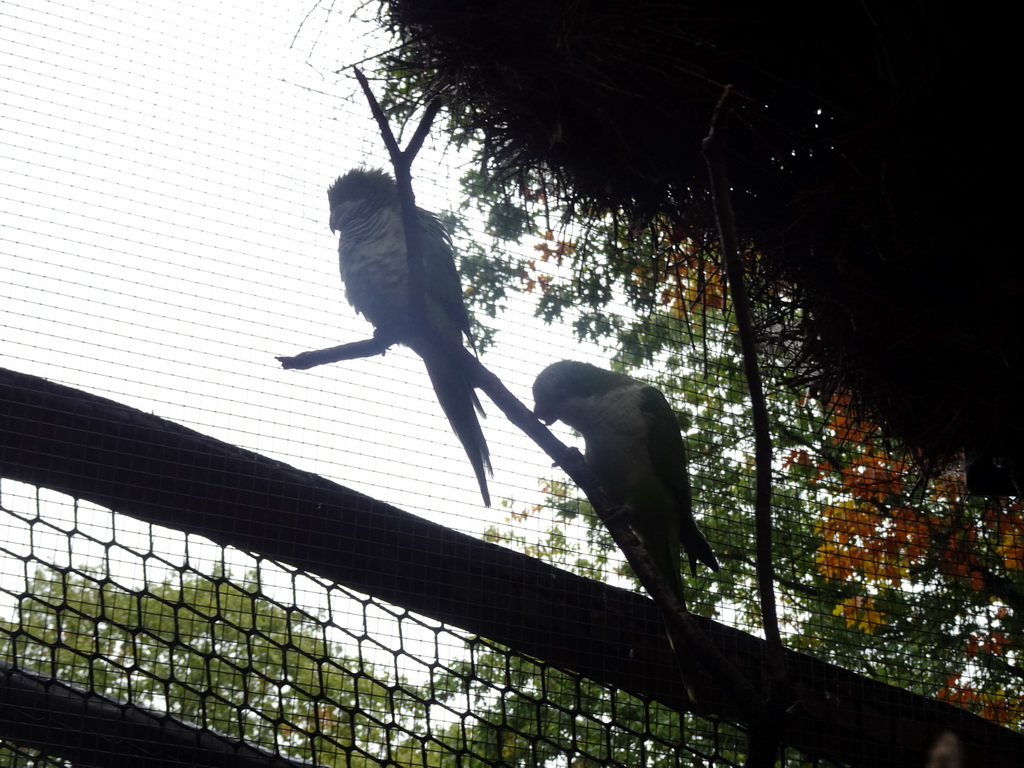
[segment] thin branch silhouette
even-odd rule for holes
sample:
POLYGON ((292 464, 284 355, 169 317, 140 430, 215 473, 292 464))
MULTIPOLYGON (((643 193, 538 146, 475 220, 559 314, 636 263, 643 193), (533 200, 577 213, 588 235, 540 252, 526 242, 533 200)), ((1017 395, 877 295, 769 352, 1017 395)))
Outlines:
POLYGON ((758 364, 750 303, 746 292, 744 270, 731 200, 724 141, 732 86, 726 86, 713 111, 708 134, 702 142, 702 150, 709 172, 713 204, 719 234, 720 248, 736 318, 745 376, 749 392, 754 435, 756 476, 755 485, 756 570, 763 628, 766 640, 767 660, 772 682, 769 697, 759 716, 751 722, 747 767, 774 766, 785 722, 786 712, 793 702, 787 680, 784 648, 779 627, 774 589, 774 566, 772 558, 772 442, 766 402, 758 364))

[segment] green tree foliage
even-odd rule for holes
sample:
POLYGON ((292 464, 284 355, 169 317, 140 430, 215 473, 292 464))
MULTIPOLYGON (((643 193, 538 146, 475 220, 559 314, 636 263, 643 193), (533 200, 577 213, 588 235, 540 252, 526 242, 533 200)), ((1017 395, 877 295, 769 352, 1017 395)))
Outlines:
MULTIPOLYGON (((192 572, 138 589, 127 589, 103 574, 91 571, 61 572, 40 569, 31 577, 12 620, 2 620, 3 657, 23 668, 151 709, 249 743, 324 765, 378 766, 390 729, 416 733, 415 719, 420 713, 402 693, 403 686, 388 686, 377 669, 346 654, 344 648, 326 636, 327 622, 294 607, 285 608, 265 596, 255 571, 233 579, 224 572, 208 577, 192 572)), ((13 752, 0 750, 2 764, 13 764, 13 752)))
POLYGON ((448 674, 437 681, 442 701, 470 700, 473 716, 468 722, 445 730, 438 739, 444 746, 439 764, 444 767, 510 765, 524 766, 557 765, 568 757, 575 766, 631 765, 692 765, 716 755, 721 765, 742 764, 746 736, 720 723, 713 729, 669 709, 510 652, 481 638, 469 644, 467 658, 454 664, 448 674))
MULTIPOLYGON (((1004 500, 967 499, 957 472, 926 481, 916 475, 913 460, 892 446, 841 397, 819 403, 799 385, 800 362, 783 348, 762 349, 774 443, 774 561, 784 636, 789 646, 916 692, 950 700, 1003 724, 1023 727, 1024 506, 1004 500)), ((534 257, 517 263, 518 282, 506 288, 535 297, 537 314, 552 323, 571 317, 577 336, 605 346, 612 364, 660 386, 673 400, 690 443, 694 489, 704 528, 725 566, 720 577, 703 572, 687 580, 697 610, 756 633, 760 624, 753 565, 753 466, 750 419, 732 318, 715 255, 714 234, 700 221, 685 231, 672 223, 654 221, 641 229, 621 221, 614 211, 590 212, 572 209, 572 225, 556 236, 549 224, 563 218, 545 192, 544 180, 516 180, 515 188, 492 181, 476 203, 492 218, 507 210, 518 188, 521 203, 533 212, 534 257)), ((586 520, 586 547, 568 539, 562 527, 553 525, 545 542, 525 541, 513 527, 490 535, 594 576, 618 561, 612 544, 577 493, 557 479, 545 479, 549 507, 563 523, 586 520)), ((758 291, 757 315, 763 327, 782 323, 797 330, 801 321, 783 286, 758 291)), ((752 281, 768 286, 753 250, 746 256, 752 281)), ((529 239, 526 221, 518 210, 513 220, 517 240, 529 239)), ((480 178, 467 177, 467 193, 478 194, 480 178)), ((537 514, 541 510, 517 510, 517 515, 537 514)))

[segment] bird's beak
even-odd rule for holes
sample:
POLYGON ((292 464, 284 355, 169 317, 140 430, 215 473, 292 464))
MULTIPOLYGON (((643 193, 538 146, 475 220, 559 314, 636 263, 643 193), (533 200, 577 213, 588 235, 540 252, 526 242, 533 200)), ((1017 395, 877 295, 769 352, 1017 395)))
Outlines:
POLYGON ((355 214, 358 214, 358 207, 356 203, 352 201, 343 201, 338 203, 335 207, 331 209, 330 222, 329 221, 331 232, 333 233, 342 231, 344 222, 351 220, 355 214))

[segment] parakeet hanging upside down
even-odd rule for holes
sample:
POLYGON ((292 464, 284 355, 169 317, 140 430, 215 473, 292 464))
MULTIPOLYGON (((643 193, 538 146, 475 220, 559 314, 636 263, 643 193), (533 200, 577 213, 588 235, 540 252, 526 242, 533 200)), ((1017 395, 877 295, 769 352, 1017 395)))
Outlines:
POLYGON ((546 367, 533 384, 536 417, 549 424, 559 419, 584 436, 587 462, 614 503, 627 506, 631 512, 630 525, 659 570, 684 605, 680 566, 680 542, 687 552, 692 573, 698 560, 717 572, 718 561, 693 517, 686 449, 675 415, 661 391, 633 378, 576 361, 561 361, 546 367))
MULTIPOLYGON (((339 251, 340 271, 349 303, 380 331, 394 331, 398 339, 412 348, 423 359, 440 404, 468 456, 477 477, 484 502, 491 505, 485 473, 491 471, 489 452, 476 414, 483 411, 472 386, 456 364, 402 330, 408 328, 409 300, 407 250, 397 187, 392 177, 383 171, 355 169, 338 178, 328 191, 331 230, 340 232, 339 251)), ((424 301, 428 320, 438 334, 460 343, 464 334, 472 345, 468 312, 464 304, 450 236, 436 216, 416 208, 423 262, 424 301)))

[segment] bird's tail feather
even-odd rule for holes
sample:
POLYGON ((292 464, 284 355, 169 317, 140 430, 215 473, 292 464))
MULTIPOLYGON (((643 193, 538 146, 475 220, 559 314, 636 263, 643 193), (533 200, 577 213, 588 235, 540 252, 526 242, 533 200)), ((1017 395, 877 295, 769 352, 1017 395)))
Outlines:
POLYGON ((465 450, 477 477, 484 503, 490 507, 490 498, 487 483, 487 474, 493 474, 488 448, 476 412, 484 413, 475 392, 459 368, 447 360, 432 362, 424 358, 425 364, 439 402, 452 428, 465 450))
POLYGON ((698 678, 698 666, 695 655, 687 650, 687 646, 684 640, 680 637, 671 624, 665 619, 665 628, 669 644, 673 651, 683 685, 692 704, 696 705, 698 701, 696 682, 698 678))
MULTIPOLYGON (((698 702, 695 682, 698 675, 698 667, 695 656, 687 650, 687 644, 675 629, 673 624, 663 615, 663 619, 669 644, 672 649, 677 662, 680 675, 688 696, 695 706, 698 702)), ((682 608, 686 611, 686 603, 682 581, 677 567, 669 573, 676 577, 670 580, 670 585, 682 608)))
POLYGON ((696 571, 696 562, 700 561, 712 570, 717 572, 721 567, 709 543, 691 515, 683 515, 680 531, 680 539, 689 561, 691 573, 695 575, 696 571))

